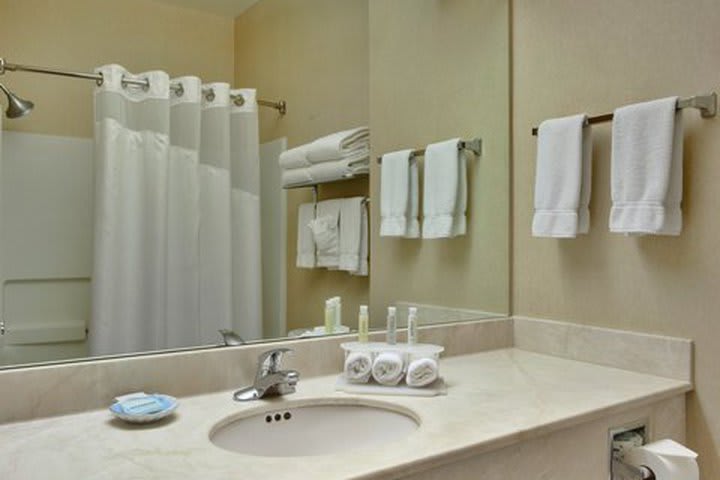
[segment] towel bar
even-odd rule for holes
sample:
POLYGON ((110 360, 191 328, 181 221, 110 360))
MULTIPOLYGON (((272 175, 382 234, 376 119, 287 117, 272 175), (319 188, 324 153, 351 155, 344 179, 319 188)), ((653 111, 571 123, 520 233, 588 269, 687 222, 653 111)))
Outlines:
MULTIPOLYGON (((458 150, 468 150, 473 152, 476 156, 480 156, 482 151, 482 140, 478 137, 468 140, 462 140, 458 142, 458 150)), ((411 152, 410 157, 421 156, 425 155, 425 149, 416 149, 411 152)), ((377 157, 377 163, 380 164, 382 163, 382 156, 377 157)))
MULTIPOLYGON (((702 118, 711 118, 717 116, 717 95, 714 91, 713 93, 685 98, 678 100, 677 109, 694 108, 700 110, 702 118)), ((590 117, 588 117, 587 122, 588 125, 609 122, 613 120, 614 115, 611 113, 590 117)), ((532 135, 537 137, 538 131, 538 127, 532 129, 532 135)))

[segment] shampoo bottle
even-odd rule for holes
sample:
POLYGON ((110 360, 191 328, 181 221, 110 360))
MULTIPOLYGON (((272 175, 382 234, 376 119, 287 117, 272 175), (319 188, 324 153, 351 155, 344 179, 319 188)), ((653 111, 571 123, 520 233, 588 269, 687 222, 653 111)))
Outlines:
POLYGON ((367 305, 361 305, 360 307, 358 321, 358 341, 363 343, 368 342, 369 322, 369 318, 368 309, 367 305))
POLYGON ((341 297, 337 296, 338 297, 334 297, 335 301, 335 305, 334 330, 335 332, 339 332, 342 324, 342 308, 341 297))

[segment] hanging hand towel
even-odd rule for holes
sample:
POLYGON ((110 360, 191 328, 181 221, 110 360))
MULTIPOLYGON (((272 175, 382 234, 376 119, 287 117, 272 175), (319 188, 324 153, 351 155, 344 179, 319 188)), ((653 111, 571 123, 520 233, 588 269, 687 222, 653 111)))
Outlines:
POLYGON ((466 219, 465 215, 467 198, 467 162, 464 152, 458 149, 460 138, 428 145, 425 151, 423 205, 423 239, 447 238, 466 234, 466 219))
POLYGON ((307 149, 307 145, 302 145, 282 152, 279 157, 279 164, 281 168, 287 170, 291 169, 308 167, 311 165, 306 156, 307 149))
POLYGON ((381 215, 380 236, 396 236, 410 238, 419 238, 418 205, 418 193, 419 187, 417 162, 411 158, 411 150, 403 150, 383 155, 381 169, 381 215))
POLYGON ((319 163, 341 159, 349 153, 362 149, 369 150, 369 129, 366 127, 359 127, 339 132, 319 138, 308 145, 307 154, 307 158, 310 163, 319 163))
POLYGON ((340 210, 343 200, 341 199, 335 199, 318 202, 317 207, 317 217, 309 223, 312 231, 317 253, 317 266, 336 270, 339 266, 340 256, 340 233, 339 228, 340 210))
MULTIPOLYGON (((343 270, 355 274, 362 274, 361 269, 363 246, 362 244, 364 235, 363 228, 363 210, 365 210, 364 197, 343 198, 340 213, 340 251, 339 270, 343 270)), ((365 258, 365 264, 368 262, 365 258)), ((367 241, 366 235, 364 240, 367 241)))
POLYGON ((614 111, 611 174, 611 195, 613 204, 610 216, 610 231, 619 233, 638 234, 679 235, 682 229, 682 214, 681 210, 682 186, 683 134, 681 114, 677 109, 678 96, 622 107, 614 111))
POLYGON ((296 266, 299 268, 314 268, 316 263, 315 252, 315 244, 312 231, 310 227, 310 222, 314 219, 315 213, 315 204, 311 203, 300 204, 298 211, 298 221, 297 244, 296 266))
POLYGON ((369 264, 368 260, 369 248, 369 227, 367 203, 363 202, 361 210, 361 235, 360 254, 358 270, 356 272, 352 272, 353 275, 362 276, 368 276, 369 272, 369 264))
POLYGON ((534 202, 535 210, 532 226, 532 235, 536 237, 567 238, 575 238, 577 234, 584 234, 589 232, 589 204, 591 185, 591 159, 592 145, 591 128, 586 125, 587 115, 580 114, 572 116, 543 121, 538 130, 538 137, 534 202))

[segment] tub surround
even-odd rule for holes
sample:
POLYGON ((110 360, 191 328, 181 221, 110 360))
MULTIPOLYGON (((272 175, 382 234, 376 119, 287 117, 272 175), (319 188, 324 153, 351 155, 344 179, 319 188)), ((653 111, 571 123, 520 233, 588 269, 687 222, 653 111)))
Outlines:
POLYGON ((362 396, 366 400, 388 403, 415 413, 422 422, 419 430, 401 442, 328 456, 308 458, 270 458, 247 456, 225 451, 211 444, 208 435, 214 425, 225 418, 264 407, 281 410, 286 405, 320 398, 346 402, 358 397, 334 392, 335 374, 302 379, 296 394, 267 401, 237 403, 232 400, 231 390, 184 398, 175 417, 156 426, 132 427, 111 419, 108 411, 102 410, 0 426, 4 446, 0 455, 0 477, 20 480, 38 478, 51 470, 55 478, 267 478, 268 472, 275 478, 332 478, 397 478, 473 458, 479 455, 632 410, 658 424, 657 431, 665 431, 667 422, 684 422, 683 394, 692 388, 689 382, 596 365, 510 348, 446 358, 443 362, 443 373, 449 386, 448 396, 432 398, 362 396), (675 408, 668 414, 662 403, 672 401, 675 408))

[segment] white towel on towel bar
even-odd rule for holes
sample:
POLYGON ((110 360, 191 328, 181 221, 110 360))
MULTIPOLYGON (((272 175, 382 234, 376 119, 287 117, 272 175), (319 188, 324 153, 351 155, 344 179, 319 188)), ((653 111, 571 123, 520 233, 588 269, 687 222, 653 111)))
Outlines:
POLYGON ((381 168, 381 195, 380 199, 381 219, 380 236, 415 238, 419 237, 420 231, 418 217, 419 202, 418 197, 419 192, 418 171, 417 162, 411 158, 411 149, 383 154, 381 168))
POLYGON ((681 209, 683 166, 683 131, 681 113, 677 108, 678 97, 669 97, 663 99, 622 107, 614 111, 611 171, 611 195, 613 204, 610 216, 610 231, 619 233, 638 234, 679 235, 682 229, 682 214, 681 209))
POLYGON ((573 238, 578 234, 589 233, 589 205, 591 185, 591 160, 592 144, 591 129, 587 123, 587 115, 579 114, 571 116, 543 121, 538 129, 538 135, 534 203, 535 210, 532 226, 532 235, 536 237, 573 238))
POLYGON ((458 149, 460 138, 431 144, 426 147, 424 165, 423 218, 423 238, 430 239, 455 237, 466 234, 467 173, 467 161, 464 151, 458 149))

